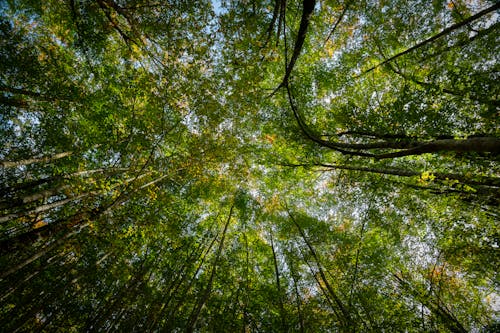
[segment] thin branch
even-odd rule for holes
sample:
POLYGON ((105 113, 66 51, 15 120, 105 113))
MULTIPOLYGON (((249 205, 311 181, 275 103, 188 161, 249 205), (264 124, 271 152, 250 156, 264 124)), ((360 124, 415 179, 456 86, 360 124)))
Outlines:
POLYGON ((409 48, 392 56, 391 57, 372 67, 362 73, 357 77, 368 73, 383 65, 388 63, 396 59, 432 42, 470 23, 478 19, 487 14, 495 11, 500 9, 500 1, 492 6, 483 10, 476 14, 443 30, 437 34, 409 48))
POLYGON ((464 91, 457 91, 445 88, 441 88, 434 84, 429 82, 421 81, 412 76, 407 75, 400 71, 390 64, 388 64, 389 68, 395 73, 399 75, 406 80, 410 81, 420 86, 425 87, 433 88, 441 91, 444 93, 462 98, 468 96, 469 99, 474 100, 480 103, 495 106, 497 107, 500 106, 500 101, 498 100, 487 99, 472 95, 468 95, 468 92, 464 91))
POLYGON ((336 30, 338 26, 342 20, 346 13, 348 9, 351 4, 351 1, 344 6, 344 7, 342 12, 338 18, 330 32, 325 40, 324 45, 326 44, 328 40, 329 40, 336 30))
MULTIPOLYGON (((412 177, 421 176, 422 172, 413 170, 394 168, 381 168, 357 166, 344 165, 321 163, 284 163, 280 166, 295 167, 322 167, 333 170, 346 170, 396 176, 403 177, 412 177)), ((470 178, 460 174, 433 172, 428 172, 436 179, 444 181, 452 180, 456 180, 463 184, 483 186, 500 188, 500 177, 488 177, 486 176, 470 178)))

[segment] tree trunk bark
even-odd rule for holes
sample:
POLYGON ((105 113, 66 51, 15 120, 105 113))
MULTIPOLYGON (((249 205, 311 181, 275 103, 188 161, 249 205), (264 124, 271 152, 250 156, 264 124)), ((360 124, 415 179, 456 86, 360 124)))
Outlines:
POLYGON ((26 211, 15 213, 8 214, 0 217, 0 223, 5 223, 24 216, 28 215, 41 213, 49 210, 55 208, 60 207, 64 205, 69 202, 77 200, 90 195, 90 193, 85 193, 72 197, 71 197, 51 203, 42 205, 26 211))
POLYGON ((87 227, 89 223, 81 224, 78 229, 68 233, 62 237, 50 244, 45 247, 30 257, 24 260, 18 264, 1 273, 0 274, 0 279, 3 279, 16 272, 45 255, 49 252, 56 248, 74 235, 78 234, 81 230, 87 227))
POLYGON ((478 152, 483 153, 487 152, 495 154, 495 155, 500 154, 500 138, 492 137, 472 137, 464 140, 448 139, 437 140, 416 146, 416 147, 396 152, 384 154, 380 154, 375 156, 376 159, 382 159, 391 158, 414 155, 419 155, 427 153, 433 153, 443 151, 466 152, 478 152))

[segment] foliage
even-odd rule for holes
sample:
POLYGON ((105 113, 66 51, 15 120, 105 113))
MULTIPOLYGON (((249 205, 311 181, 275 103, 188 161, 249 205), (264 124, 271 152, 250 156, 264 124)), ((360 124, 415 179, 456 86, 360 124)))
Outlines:
POLYGON ((0 3, 0 325, 3 331, 232 332, 442 332, 493 331, 499 322, 499 255, 500 153, 498 49, 499 3, 484 1, 332 1, 294 0, 212 1, 86 0, 44 1, 10 0, 0 3))

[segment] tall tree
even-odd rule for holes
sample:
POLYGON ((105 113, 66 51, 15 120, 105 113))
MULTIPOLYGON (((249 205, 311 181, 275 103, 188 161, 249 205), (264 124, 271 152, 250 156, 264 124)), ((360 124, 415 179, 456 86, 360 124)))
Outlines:
POLYGON ((0 3, 0 327, 7 332, 100 331, 111 332, 176 331, 245 332, 366 332, 493 331, 498 325, 498 224, 500 213, 498 42, 499 4, 491 1, 438 0, 328 1, 294 0, 211 1, 90 0, 9 0, 0 3))

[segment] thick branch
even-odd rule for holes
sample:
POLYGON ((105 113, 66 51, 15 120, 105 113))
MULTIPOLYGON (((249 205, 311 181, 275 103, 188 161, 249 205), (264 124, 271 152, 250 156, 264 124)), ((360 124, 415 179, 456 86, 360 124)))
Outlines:
POLYGON ((343 154, 364 157, 371 157, 377 159, 383 159, 425 154, 428 153, 434 153, 442 151, 487 153, 500 154, 500 139, 496 137, 473 137, 466 139, 439 139, 428 142, 410 141, 381 141, 373 143, 346 143, 327 141, 320 138, 311 131, 300 115, 294 101, 289 84, 286 84, 287 91, 291 108, 295 118, 303 134, 310 140, 320 145, 337 151, 343 154), (400 151, 385 153, 370 153, 362 151, 371 149, 401 149, 400 151))
POLYGON ((383 159, 417 155, 429 153, 434 153, 442 151, 465 152, 492 153, 496 155, 500 153, 500 139, 495 137, 472 137, 464 140, 450 139, 435 140, 424 144, 419 145, 413 148, 403 150, 396 152, 375 155, 375 159, 383 159))
MULTIPOLYGON (((338 170, 347 170, 371 173, 387 175, 392 175, 402 177, 410 177, 421 176, 422 172, 412 170, 393 168, 379 168, 356 166, 354 166, 321 163, 314 163, 312 164, 283 164, 284 166, 297 167, 305 167, 318 166, 338 170)), ((457 180, 463 184, 484 186, 493 187, 500 187, 500 178, 496 177, 482 177, 470 178, 460 174, 434 172, 430 172, 436 179, 445 181, 448 180, 457 180)))
POLYGON ((286 68, 285 74, 281 84, 277 87, 275 91, 282 87, 286 85, 293 69, 298 58, 300 54, 306 37, 307 31, 312 13, 313 13, 316 1, 314 0, 303 0, 303 8, 301 20, 292 56, 286 68))
MULTIPOLYGON (((396 139, 415 140, 419 137, 411 136, 402 133, 396 134, 379 133, 370 131, 358 131, 352 130, 354 131, 346 131, 335 134, 335 136, 341 137, 344 136, 352 136, 356 135, 374 138, 377 139, 396 139)), ((324 137, 327 136, 334 136, 332 135, 323 135, 324 137)))

